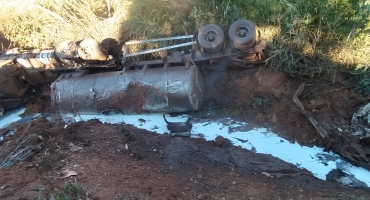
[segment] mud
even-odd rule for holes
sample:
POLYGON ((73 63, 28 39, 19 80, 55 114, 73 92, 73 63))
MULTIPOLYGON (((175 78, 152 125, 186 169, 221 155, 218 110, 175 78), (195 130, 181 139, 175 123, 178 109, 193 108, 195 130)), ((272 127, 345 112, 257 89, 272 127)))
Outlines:
MULTIPOLYGON (((212 141, 160 135, 123 124, 115 125, 103 124, 95 120, 75 123, 66 127, 61 121, 49 122, 43 117, 34 121, 19 125, 15 135, 7 138, 0 145, 0 162, 4 159, 19 143, 28 134, 35 133, 43 137, 43 141, 35 141, 42 146, 37 154, 24 161, 0 171, 0 194, 3 199, 33 199, 39 197, 49 197, 56 194, 56 189, 61 189, 64 183, 78 182, 82 187, 81 199, 118 199, 124 196, 124 199, 334 199, 370 199, 370 192, 368 188, 355 188, 316 179, 310 173, 269 155, 258 154, 232 145, 229 141, 219 137, 212 141), (78 176, 60 179, 56 173, 66 169, 76 171, 78 176), (70 143, 83 149, 72 152, 70 143)), ((308 83, 300 99, 305 107, 321 122, 330 121, 338 127, 350 126, 352 115, 368 100, 342 84, 324 80, 290 80, 283 74, 262 67, 255 71, 249 70, 237 71, 217 70, 217 78, 205 79, 205 100, 200 111, 191 114, 200 118, 204 116, 227 117, 246 122, 252 127, 266 127, 288 140, 311 146, 326 146, 327 144, 294 103, 292 99, 293 95, 303 81, 308 83)), ((42 98, 37 102, 27 107, 26 113, 41 112, 50 117, 55 113, 47 100, 42 98)), ((213 76, 211 71, 202 71, 206 76, 213 76)))
MULTIPOLYGON (((250 71, 231 71, 228 77, 224 77, 224 82, 214 82, 213 87, 205 94, 207 103, 204 106, 201 115, 209 115, 210 111, 214 116, 225 115, 243 121, 250 123, 256 123, 255 126, 262 126, 271 128, 274 132, 291 141, 297 141, 302 145, 310 146, 315 145, 320 146, 333 151, 341 155, 355 165, 364 167, 370 169, 369 158, 370 160, 370 147, 365 139, 354 136, 354 133, 359 131, 360 128, 351 123, 352 117, 362 105, 368 104, 368 98, 362 96, 351 90, 351 88, 341 82, 333 82, 326 74, 320 79, 306 79, 296 80, 288 79, 284 74, 269 70, 267 68, 261 67, 255 74, 250 71), (307 85, 300 97, 302 104, 306 111, 311 113, 311 116, 319 122, 320 127, 328 133, 328 137, 322 137, 320 133, 305 116, 293 101, 293 97, 300 84, 305 82, 307 85)), ((210 77, 218 71, 210 73, 210 77)), ((205 85, 212 85, 208 83, 206 81, 205 85)), ((361 132, 367 132, 362 129, 361 132)))
POLYGON ((19 128, 18 133, 11 141, 1 146, 1 157, 13 149, 21 138, 28 133, 36 133, 45 139, 39 144, 43 147, 39 153, 25 161, 0 171, 0 185, 5 187, 0 191, 2 199, 32 199, 36 197, 49 197, 56 194, 55 189, 61 189, 64 183, 79 182, 83 187, 80 197, 94 199, 114 199, 124 196, 128 199, 273 199, 301 198, 305 199, 320 198, 337 199, 370 198, 369 189, 344 187, 337 184, 316 179, 306 171, 298 169, 294 166, 268 155, 263 155, 228 145, 222 145, 228 142, 221 138, 214 142, 208 142, 201 139, 178 138, 165 135, 159 135, 127 125, 115 125, 103 124, 95 120, 75 123, 65 128, 63 124, 56 125, 41 118, 19 128), (75 171, 78 175, 61 180, 56 173, 66 169, 75 171), (71 151, 69 146, 71 142, 83 149, 79 151, 71 151))

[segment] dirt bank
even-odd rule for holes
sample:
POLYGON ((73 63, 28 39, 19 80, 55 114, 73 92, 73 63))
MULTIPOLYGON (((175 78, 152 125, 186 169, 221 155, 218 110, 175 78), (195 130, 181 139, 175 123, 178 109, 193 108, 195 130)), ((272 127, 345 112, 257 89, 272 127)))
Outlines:
POLYGON ((60 190, 65 182, 69 183, 76 182, 82 186, 79 195, 84 199, 116 199, 254 199, 339 199, 370 198, 369 189, 364 189, 345 187, 338 184, 316 179, 309 173, 268 155, 259 154, 232 146, 220 138, 215 142, 207 142, 201 139, 177 138, 165 135, 160 135, 125 125, 115 125, 103 124, 95 120, 73 124, 65 128, 62 124, 58 125, 48 122, 43 118, 18 128, 18 134, 1 145, 1 155, 8 153, 10 149, 14 149, 24 135, 31 133, 35 133, 43 138, 36 141, 30 141, 30 144, 40 143, 41 148, 37 154, 26 161, 0 171, 0 185, 4 187, 0 191, 2 199, 33 199, 40 196, 46 198, 58 194, 56 188, 60 190), (67 169, 75 171, 78 175, 62 179, 57 173, 67 169), (276 175, 271 178, 267 175, 276 175))
MULTIPOLYGON (((23 162, 0 170, 0 198, 5 199, 41 199, 59 195, 66 189, 64 184, 77 182, 82 188, 69 195, 77 199, 256 199, 370 199, 370 189, 346 187, 336 183, 319 180, 306 171, 297 169, 295 166, 268 155, 259 154, 233 146, 226 140, 219 138, 214 142, 207 142, 202 139, 180 138, 157 134, 123 124, 115 125, 103 124, 95 120, 77 123, 66 126, 62 123, 49 122, 44 117, 26 124, 20 124, 14 136, 6 137, 0 144, 0 161, 4 160, 20 143, 23 138, 31 134, 37 134, 32 140, 27 141, 27 145, 34 147, 35 154, 23 162), (60 173, 65 170, 75 171, 77 175, 62 179, 60 173)), ((255 125, 269 128, 281 136, 304 145, 314 145, 325 146, 326 141, 321 138, 314 127, 293 103, 292 97, 302 81, 309 83, 301 97, 304 106, 320 120, 330 120, 339 126, 349 125, 353 114, 366 99, 341 84, 323 79, 319 81, 305 80, 290 80, 282 74, 262 67, 254 71, 234 71, 229 73, 229 77, 220 81, 207 83, 205 103, 200 111, 192 114, 199 117, 203 115, 226 116, 255 125)), ((49 115, 55 112, 51 109, 48 98, 44 95, 35 103, 31 103, 27 108, 26 113, 42 112, 49 115)))

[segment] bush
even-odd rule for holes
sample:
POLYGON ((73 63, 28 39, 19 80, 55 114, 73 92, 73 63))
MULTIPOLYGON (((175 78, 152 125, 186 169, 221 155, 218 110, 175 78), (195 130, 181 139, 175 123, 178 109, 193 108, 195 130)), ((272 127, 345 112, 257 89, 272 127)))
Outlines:
MULTIPOLYGON (((123 25, 126 34, 132 39, 144 39, 189 34, 195 34, 204 23, 218 23, 226 32, 231 24, 238 19, 250 19, 255 23, 268 43, 269 57, 268 63, 270 67, 284 72, 291 76, 313 76, 337 69, 341 66, 347 67, 352 73, 357 73, 354 66, 370 66, 370 60, 370 4, 367 0, 246 0, 211 0, 207 1, 199 0, 173 0, 169 1, 155 0, 133 0, 132 8, 128 19, 123 25)), ((370 90, 370 86, 357 81, 363 89, 370 90)), ((158 45, 148 45, 139 48, 151 48, 158 47, 158 45)))
MULTIPOLYGON (((105 38, 116 38, 125 41, 131 39, 145 39, 190 34, 196 35, 198 30, 204 23, 218 23, 226 32, 234 20, 241 19, 248 19, 254 22, 268 43, 269 56, 268 65, 272 68, 282 71, 292 76, 299 76, 304 75, 313 76, 343 66, 355 73, 355 66, 362 66, 366 69, 370 66, 370 6, 369 0, 206 0, 134 0, 130 1, 122 0, 111 0, 109 4, 102 0, 34 0, 37 2, 31 12, 19 13, 10 11, 4 14, 10 20, 3 21, 4 35, 15 44, 22 47, 29 46, 49 46, 64 40, 78 40, 87 37, 94 38, 100 41, 105 38)), ((171 44, 149 44, 149 45, 137 47, 141 49, 152 48, 171 44)))

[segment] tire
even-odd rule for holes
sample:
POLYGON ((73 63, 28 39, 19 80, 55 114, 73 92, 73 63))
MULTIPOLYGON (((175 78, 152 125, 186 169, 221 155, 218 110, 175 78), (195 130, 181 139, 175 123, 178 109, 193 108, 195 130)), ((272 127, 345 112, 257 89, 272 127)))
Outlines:
POLYGON ((208 24, 204 26, 203 26, 199 32, 198 35, 198 42, 200 46, 202 46, 204 52, 209 53, 217 53, 221 51, 224 45, 225 37, 224 33, 220 26, 213 24, 208 24))
POLYGON ((76 44, 74 41, 64 41, 58 45, 55 49, 55 53, 56 55, 64 64, 69 65, 73 65, 74 63, 74 57, 75 59, 77 49, 76 44))
POLYGON ((107 56, 106 52, 102 51, 101 47, 97 41, 93 39, 86 39, 82 41, 77 49, 78 56, 87 62, 93 61, 92 62, 94 63, 100 61, 106 61, 108 58, 108 54, 107 56))
POLYGON ((116 58, 119 56, 120 56, 120 52, 119 45, 118 41, 112 38, 106 38, 100 42, 100 46, 104 49, 106 50, 108 55, 111 55, 116 58))
POLYGON ((247 20, 238 20, 233 23, 230 27, 228 32, 231 44, 237 49, 240 50, 246 49, 251 47, 255 44, 256 38, 256 30, 255 26, 251 21, 247 20))

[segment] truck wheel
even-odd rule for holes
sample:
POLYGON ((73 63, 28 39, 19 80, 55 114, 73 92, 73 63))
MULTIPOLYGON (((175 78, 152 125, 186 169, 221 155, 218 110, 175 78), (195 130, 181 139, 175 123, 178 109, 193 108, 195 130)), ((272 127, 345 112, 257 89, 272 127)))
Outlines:
POLYGON ((74 59, 76 55, 77 47, 75 42, 73 41, 64 41, 58 45, 55 49, 55 53, 58 58, 65 64, 69 65, 73 65, 74 63, 74 59))
POLYGON ((225 38, 224 33, 220 26, 213 24, 208 24, 204 26, 203 26, 199 32, 198 35, 198 42, 202 47, 205 53, 216 53, 221 51, 224 45, 224 42, 225 38))
POLYGON ((231 43, 234 47, 235 48, 240 50, 242 49, 246 49, 251 47, 255 44, 256 38, 256 30, 255 26, 251 21, 247 20, 238 20, 233 23, 230 27, 228 32, 231 43))
POLYGON ((94 39, 84 39, 79 45, 79 46, 77 49, 78 56, 89 63, 95 63, 99 61, 105 61, 107 60, 109 56, 106 51, 102 51, 102 49, 98 42, 94 39))

